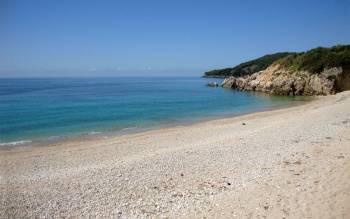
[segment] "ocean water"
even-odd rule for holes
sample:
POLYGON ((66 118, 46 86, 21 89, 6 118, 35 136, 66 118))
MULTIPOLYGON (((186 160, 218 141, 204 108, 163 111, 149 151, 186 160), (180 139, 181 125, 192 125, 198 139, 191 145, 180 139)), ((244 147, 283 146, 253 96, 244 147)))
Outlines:
POLYGON ((52 78, 0 79, 0 146, 23 144, 38 141, 54 140, 87 135, 103 134, 148 128, 199 121, 204 119, 235 115, 289 105, 302 101, 303 98, 271 96, 248 92, 241 92, 228 89, 206 87, 206 83, 213 81, 221 82, 221 79, 187 78, 135 78, 52 78))

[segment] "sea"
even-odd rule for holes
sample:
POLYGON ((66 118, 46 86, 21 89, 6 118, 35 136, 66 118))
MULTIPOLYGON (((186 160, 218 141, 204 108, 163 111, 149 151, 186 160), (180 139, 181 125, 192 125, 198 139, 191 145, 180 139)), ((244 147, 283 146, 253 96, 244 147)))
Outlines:
POLYGON ((222 79, 210 79, 198 77, 116 77, 112 78, 0 78, 0 146, 28 145, 38 143, 88 136, 108 136, 116 134, 134 132, 168 126, 184 125, 211 119, 235 116, 248 113, 273 109, 302 103, 309 100, 308 98, 284 96, 274 96, 252 92, 244 92, 218 87, 207 87, 206 83, 213 82, 221 83, 222 79))

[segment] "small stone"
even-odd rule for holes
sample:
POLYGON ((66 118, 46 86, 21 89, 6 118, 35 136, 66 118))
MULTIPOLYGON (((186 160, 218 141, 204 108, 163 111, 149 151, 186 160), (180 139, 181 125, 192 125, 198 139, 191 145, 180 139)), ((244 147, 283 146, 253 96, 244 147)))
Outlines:
POLYGON ((294 164, 299 165, 301 165, 301 161, 298 161, 294 162, 294 164))
POLYGON ((230 182, 226 182, 228 183, 226 184, 230 186, 232 184, 230 182))
POLYGON ((243 122, 242 125, 246 125, 247 124, 243 122))
POLYGON ((182 173, 179 175, 182 177, 185 175, 182 173))

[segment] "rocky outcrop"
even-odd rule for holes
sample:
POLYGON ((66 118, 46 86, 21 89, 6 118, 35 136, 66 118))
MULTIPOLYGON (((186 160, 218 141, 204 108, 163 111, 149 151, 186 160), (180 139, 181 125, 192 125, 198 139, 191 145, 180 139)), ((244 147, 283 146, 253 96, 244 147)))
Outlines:
POLYGON ((264 70, 245 77, 230 77, 225 79, 222 84, 223 87, 236 89, 246 91, 259 91, 279 95, 326 95, 333 94, 340 91, 349 90, 350 88, 350 71, 341 67, 336 67, 328 69, 324 69, 321 73, 311 73, 307 71, 293 71, 276 64, 274 64, 264 70))
POLYGON ((217 87, 220 85, 216 82, 211 82, 207 84, 207 86, 212 87, 217 87))

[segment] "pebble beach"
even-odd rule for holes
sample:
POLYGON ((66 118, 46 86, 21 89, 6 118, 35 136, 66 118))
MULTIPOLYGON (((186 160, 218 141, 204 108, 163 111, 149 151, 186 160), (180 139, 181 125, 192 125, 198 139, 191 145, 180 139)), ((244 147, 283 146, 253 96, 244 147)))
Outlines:
POLYGON ((63 141, 41 146, 9 147, 0 149, 0 189, 1 195, 0 218, 188 218, 350 218, 350 91, 334 95, 319 97, 315 100, 303 105, 228 118, 202 122, 190 125, 171 127, 139 133, 105 138, 63 141))

